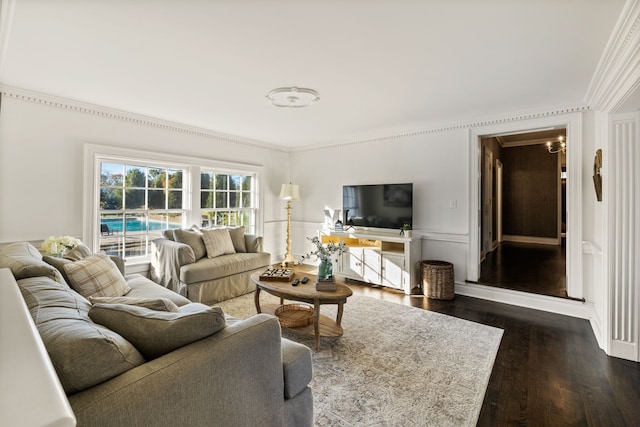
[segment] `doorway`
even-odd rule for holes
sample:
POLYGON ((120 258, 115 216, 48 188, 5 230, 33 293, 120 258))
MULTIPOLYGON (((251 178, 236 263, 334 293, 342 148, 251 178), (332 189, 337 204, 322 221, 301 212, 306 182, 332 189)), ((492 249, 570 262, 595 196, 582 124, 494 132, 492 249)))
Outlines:
POLYGON ((481 152, 480 203, 482 214, 480 225, 480 273, 477 282, 483 285, 563 298, 567 298, 566 247, 565 241, 566 219, 566 152, 561 144, 566 141, 566 128, 556 128, 548 130, 513 133, 483 137, 480 142, 481 152))

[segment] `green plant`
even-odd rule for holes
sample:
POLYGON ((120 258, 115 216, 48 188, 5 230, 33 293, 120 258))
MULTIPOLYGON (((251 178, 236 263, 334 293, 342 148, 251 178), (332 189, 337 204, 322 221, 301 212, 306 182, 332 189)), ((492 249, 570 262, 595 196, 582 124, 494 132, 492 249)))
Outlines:
POLYGON ((407 231, 412 229, 411 225, 408 223, 404 223, 401 228, 402 231, 407 231))

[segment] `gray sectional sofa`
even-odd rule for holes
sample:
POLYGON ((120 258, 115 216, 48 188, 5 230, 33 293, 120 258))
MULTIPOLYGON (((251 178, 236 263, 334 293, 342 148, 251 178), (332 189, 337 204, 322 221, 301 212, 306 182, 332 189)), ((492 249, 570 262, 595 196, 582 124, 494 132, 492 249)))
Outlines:
POLYGON ((74 417, 78 426, 308 426, 313 424, 313 396, 308 384, 312 377, 311 354, 307 347, 282 338, 279 323, 274 316, 260 314, 241 321, 224 315, 219 308, 195 303, 139 275, 123 276, 114 263, 106 257, 93 254, 76 261, 54 260, 45 261, 37 249, 27 242, 8 244, 0 251, 1 311, 4 321, 11 319, 11 328, 2 328, 2 360, 24 359, 15 365, 15 379, 3 378, 3 388, 11 393, 2 397, 7 409, 0 416, 0 425, 25 425, 26 419, 38 419, 30 425, 58 425, 74 425, 74 417), (168 311, 159 311, 146 308, 149 301, 161 301, 168 311), (19 354, 28 348, 46 349, 42 356, 19 354), (101 295, 106 289, 119 289, 125 296, 101 295), (103 266, 106 272, 84 274, 95 265, 103 266), (94 294, 87 299, 79 293, 88 289, 94 294), (29 412, 23 408, 24 401, 31 402, 29 412), (109 283, 97 288, 92 281, 109 283), (47 410, 38 412, 40 400, 47 410))
POLYGON ((271 262, 271 255, 263 251, 262 236, 244 233, 244 227, 209 229, 193 229, 165 230, 164 237, 152 240, 152 256, 149 276, 156 282, 186 297, 191 301, 209 304, 225 300, 255 291, 255 286, 250 278, 252 273, 266 268, 271 262))

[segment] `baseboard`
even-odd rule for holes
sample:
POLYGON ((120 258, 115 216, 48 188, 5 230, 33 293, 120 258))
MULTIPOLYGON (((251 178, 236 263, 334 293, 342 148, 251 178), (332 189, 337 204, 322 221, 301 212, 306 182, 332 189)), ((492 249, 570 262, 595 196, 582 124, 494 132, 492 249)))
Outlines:
POLYGON ((503 235, 503 241, 506 242, 529 243, 532 244, 557 245, 561 243, 560 239, 555 238, 539 237, 531 236, 509 235, 503 235))
POLYGON ((456 282, 456 294, 462 295, 528 308, 584 319, 592 319, 594 308, 592 303, 554 297, 517 291, 478 284, 465 282, 461 283, 456 282))

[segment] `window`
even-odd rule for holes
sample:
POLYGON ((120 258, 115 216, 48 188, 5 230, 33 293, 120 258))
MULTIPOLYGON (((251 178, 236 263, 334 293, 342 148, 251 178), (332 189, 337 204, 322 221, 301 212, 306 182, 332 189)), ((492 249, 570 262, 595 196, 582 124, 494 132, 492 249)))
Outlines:
POLYGON ((201 221, 203 227, 222 226, 240 226, 244 225, 247 233, 255 233, 256 215, 254 181, 253 176, 244 174, 231 174, 222 172, 202 171, 200 178, 200 195, 201 221))
POLYGON ((247 233, 261 234, 262 215, 259 209, 259 175, 262 166, 249 165, 158 153, 151 153, 121 148, 85 144, 85 178, 90 185, 85 185, 85 204, 83 241, 94 250, 99 250, 131 260, 145 262, 149 259, 152 240, 162 236, 162 230, 196 225, 201 227, 216 226, 245 226, 247 233))
POLYGON ((118 255, 126 258, 149 255, 151 239, 161 237, 162 229, 183 227, 187 212, 185 204, 183 177, 187 173, 184 169, 137 163, 122 163, 111 161, 100 161, 100 170, 99 221, 100 225, 99 248, 109 254, 118 255))

